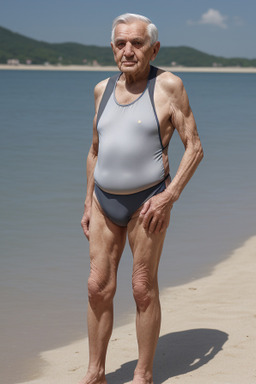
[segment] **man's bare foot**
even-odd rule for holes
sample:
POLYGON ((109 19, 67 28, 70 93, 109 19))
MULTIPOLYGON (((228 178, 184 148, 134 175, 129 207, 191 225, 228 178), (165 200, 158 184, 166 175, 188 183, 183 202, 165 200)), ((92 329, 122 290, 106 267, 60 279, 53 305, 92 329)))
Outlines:
POLYGON ((78 384, 107 384, 106 377, 105 379, 105 374, 93 374, 89 372, 87 374, 78 384))
POLYGON ((88 379, 87 376, 83 378, 78 384, 107 384, 107 381, 106 380, 102 381, 98 381, 98 379, 96 378, 88 379))
POLYGON ((153 384, 153 382, 152 378, 148 379, 139 375, 135 375, 131 384, 153 384))

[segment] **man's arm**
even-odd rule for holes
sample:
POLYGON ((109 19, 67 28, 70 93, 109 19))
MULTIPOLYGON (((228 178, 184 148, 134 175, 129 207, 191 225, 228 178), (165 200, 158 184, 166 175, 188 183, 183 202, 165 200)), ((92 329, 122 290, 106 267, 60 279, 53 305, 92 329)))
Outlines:
MULTIPOLYGON (((83 216, 81 221, 81 225, 83 229, 84 233, 88 240, 89 240, 89 226, 91 214, 92 199, 94 188, 94 170, 96 165, 98 153, 98 142, 97 137, 94 133, 93 136, 93 141, 88 154, 87 161, 87 191, 84 206, 84 211, 83 216)), ((93 124, 94 126, 96 125, 95 121, 97 117, 95 116, 93 124)), ((94 132, 95 128, 93 128, 94 132)))
POLYGON ((92 144, 89 151, 87 159, 87 191, 84 206, 84 211, 81 223, 84 233, 89 241, 89 226, 90 222, 92 201, 93 197, 94 185, 94 170, 97 162, 99 141, 98 137, 97 128, 96 123, 97 125, 97 114, 100 102, 104 91, 106 86, 107 80, 104 81, 96 85, 94 92, 95 106, 95 114, 93 122, 93 135, 92 144))
POLYGON ((178 200, 179 196, 194 173, 203 157, 203 149, 199 137, 194 117, 190 107, 188 97, 182 81, 178 78, 177 80, 176 93, 173 99, 173 103, 171 105, 171 120, 174 127, 177 130, 185 148, 185 151, 180 163, 176 174, 170 185, 166 190, 166 193, 172 203, 178 200))
POLYGON ((174 82, 173 78, 168 85, 168 81, 166 87, 169 88, 169 96, 171 101, 170 106, 170 117, 172 125, 177 130, 185 148, 185 151, 175 176, 170 184, 163 193, 155 196, 146 202, 141 212, 144 228, 149 230, 150 233, 156 232, 155 233, 164 231, 169 226, 170 212, 174 202, 178 200, 179 196, 194 173, 203 157, 203 152, 196 125, 192 111, 190 107, 188 97, 182 82, 177 76, 174 82))

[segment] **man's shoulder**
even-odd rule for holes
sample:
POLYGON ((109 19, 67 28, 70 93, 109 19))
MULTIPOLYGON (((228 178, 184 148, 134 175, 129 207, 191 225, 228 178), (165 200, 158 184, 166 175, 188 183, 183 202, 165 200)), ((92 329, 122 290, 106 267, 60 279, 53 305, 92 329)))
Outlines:
POLYGON ((120 74, 118 73, 101 81, 97 84, 96 85, 94 89, 94 94, 96 111, 98 111, 98 109, 104 93, 109 82, 110 89, 113 89, 116 80, 120 74))
POLYGON ((108 78, 106 79, 105 79, 101 81, 97 84, 96 85, 94 89, 94 92, 95 98, 101 97, 104 92, 105 89, 109 80, 109 78, 108 78))
POLYGON ((118 75, 119 77, 119 73, 100 81, 100 82, 95 86, 94 91, 95 98, 101 97, 103 94, 110 79, 114 82, 117 77, 118 75))
POLYGON ((177 95, 182 92, 184 87, 182 79, 176 75, 168 71, 160 69, 158 69, 157 78, 157 85, 160 89, 168 94, 175 94, 177 95))

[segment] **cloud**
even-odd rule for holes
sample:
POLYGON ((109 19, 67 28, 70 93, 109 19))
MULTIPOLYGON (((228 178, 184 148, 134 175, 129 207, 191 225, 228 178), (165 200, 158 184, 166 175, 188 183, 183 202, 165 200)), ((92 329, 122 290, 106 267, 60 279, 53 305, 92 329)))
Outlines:
POLYGON ((225 29, 227 28, 226 19, 227 21, 227 16, 222 15, 220 12, 220 11, 210 8, 206 13, 202 14, 202 15, 199 21, 194 21, 188 20, 188 24, 191 25, 199 25, 197 24, 212 25, 221 28, 225 29))
POLYGON ((201 24, 205 24, 214 25, 223 28, 227 28, 227 23, 226 25, 225 21, 227 18, 227 17, 222 15, 218 10, 210 9, 207 12, 202 15, 200 20, 199 23, 201 24))

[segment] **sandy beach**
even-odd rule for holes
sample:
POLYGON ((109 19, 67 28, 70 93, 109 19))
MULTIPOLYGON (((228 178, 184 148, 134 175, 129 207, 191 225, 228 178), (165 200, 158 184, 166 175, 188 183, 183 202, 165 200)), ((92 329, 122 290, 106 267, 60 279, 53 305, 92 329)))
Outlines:
MULTIPOLYGON (((0 70, 33 70, 68 71, 118 71, 118 68, 114 66, 89 66, 71 65, 67 66, 47 65, 14 65, 0 64, 0 70)), ((247 68, 245 67, 181 67, 177 66, 169 67, 164 67, 160 66, 163 70, 174 72, 194 72, 217 73, 256 73, 256 67, 247 68)))
MULTIPOLYGON (((211 275, 177 287, 165 289, 161 294, 162 312, 162 328, 155 359, 154 378, 154 384, 174 383, 191 384, 256 384, 256 370, 255 366, 256 356, 256 323, 256 281, 255 277, 256 267, 256 235, 246 241, 241 247, 233 252, 227 259, 216 266, 211 275)), ((26 384, 76 384, 85 375, 88 359, 87 339, 83 339, 70 345, 41 353, 41 370, 32 381, 27 381, 26 384)), ((134 320, 132 315, 127 324, 114 330, 111 338, 107 360, 107 381, 111 384, 130 383, 136 362, 137 350, 135 335, 134 320)))

